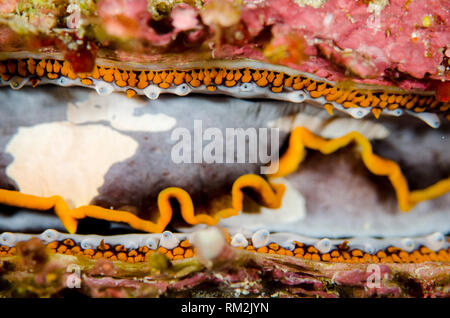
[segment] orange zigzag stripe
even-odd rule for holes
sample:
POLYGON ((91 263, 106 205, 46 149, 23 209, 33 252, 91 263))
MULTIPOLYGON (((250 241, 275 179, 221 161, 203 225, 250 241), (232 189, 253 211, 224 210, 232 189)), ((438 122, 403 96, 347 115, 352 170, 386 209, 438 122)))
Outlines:
MULTIPOLYGON (((158 198, 158 205, 160 216, 156 223, 142 219, 127 211, 112 210, 90 205, 77 208, 71 210, 65 201, 59 196, 44 198, 8 190, 0 189, 0 204, 8 205, 37 210, 46 210, 53 209, 69 233, 75 233, 77 228, 78 220, 87 217, 102 219, 110 221, 127 223, 133 228, 147 232, 162 232, 169 223, 173 213, 170 199, 176 199, 180 204, 182 217, 188 224, 196 224, 203 223, 209 225, 216 225, 221 218, 227 218, 238 214, 242 209, 244 195, 242 188, 252 188, 259 193, 265 206, 275 209, 281 207, 281 200, 285 190, 285 186, 281 184, 270 184, 262 177, 252 174, 239 177, 234 183, 232 189, 232 207, 222 210, 213 216, 205 214, 195 215, 193 202, 189 194, 185 190, 175 187, 167 188, 160 192, 158 198)), ((404 211, 410 210, 419 202, 437 197, 450 191, 450 178, 444 179, 425 189, 410 192, 408 184, 397 163, 380 157, 373 153, 371 144, 364 136, 357 132, 352 132, 340 138, 328 140, 316 136, 303 127, 298 127, 291 132, 288 149, 280 159, 278 172, 269 177, 273 178, 285 176, 297 170, 306 155, 305 147, 320 151, 325 154, 329 154, 355 141, 361 148, 361 154, 364 163, 371 173, 389 178, 396 192, 400 208, 404 211)))
POLYGON ((397 163, 374 154, 371 143, 361 134, 357 132, 351 132, 342 137, 329 140, 324 139, 313 134, 305 128, 301 127, 297 127, 291 133, 288 148, 279 161, 279 169, 277 173, 271 175, 270 178, 283 177, 297 170, 301 162, 305 159, 306 153, 305 147, 319 151, 324 154, 330 154, 344 147, 355 141, 359 146, 363 162, 370 172, 376 175, 383 176, 387 176, 395 190, 400 209, 403 211, 409 211, 418 203, 422 201, 436 198, 450 191, 450 177, 442 180, 424 189, 420 190, 410 191, 407 181, 397 163))
POLYGON ((281 207, 281 200, 285 190, 285 186, 281 184, 270 184, 263 178, 257 175, 248 174, 240 177, 233 183, 232 190, 232 207, 220 211, 213 216, 205 214, 195 215, 193 202, 189 194, 184 190, 180 188, 174 187, 167 188, 160 192, 157 200, 160 216, 156 223, 142 219, 131 213, 126 211, 113 210, 91 205, 70 209, 62 197, 58 196, 54 196, 45 198, 25 194, 15 191, 0 189, 0 204, 3 204, 23 208, 43 211, 53 209, 69 233, 75 233, 78 225, 78 220, 89 217, 115 222, 121 222, 129 224, 133 228, 147 232, 162 232, 169 223, 172 218, 173 211, 170 200, 175 198, 179 203, 182 216, 185 221, 190 224, 197 224, 201 223, 209 225, 214 225, 218 223, 220 219, 230 217, 238 214, 242 209, 244 195, 242 190, 245 188, 251 188, 261 195, 263 205, 275 209, 281 207))

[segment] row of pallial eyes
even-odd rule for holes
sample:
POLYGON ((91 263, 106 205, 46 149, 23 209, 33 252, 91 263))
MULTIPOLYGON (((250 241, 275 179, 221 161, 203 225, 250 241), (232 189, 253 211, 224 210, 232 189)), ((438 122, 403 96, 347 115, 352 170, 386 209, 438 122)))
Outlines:
MULTIPOLYGON (((361 248, 366 252, 372 254, 378 250, 392 245, 400 247, 410 252, 420 245, 424 245, 432 250, 436 251, 445 247, 446 243, 445 236, 438 231, 427 236, 413 239, 411 238, 403 238, 395 240, 384 239, 377 243, 367 241, 365 244, 363 239, 351 239, 347 241, 350 248, 361 248)), ((172 249, 178 246, 182 240, 188 237, 184 234, 174 234, 169 231, 166 231, 160 234, 126 235, 121 235, 110 238, 104 243, 113 244, 122 244, 127 249, 137 249, 142 246, 146 246, 151 249, 156 249, 159 247, 163 247, 167 249, 172 249)), ((231 245, 235 247, 247 247, 251 242, 254 248, 258 248, 269 245, 271 243, 276 243, 285 248, 292 251, 295 247, 294 241, 299 241, 293 234, 291 238, 281 237, 277 238, 277 234, 272 234, 267 230, 263 229, 255 232, 249 239, 241 233, 234 234, 231 240, 231 245)), ((100 237, 88 237, 80 235, 69 235, 60 233, 50 229, 37 236, 45 243, 71 238, 79 242, 83 249, 95 249, 104 238, 100 237)), ((30 239, 32 235, 5 232, 0 235, 0 244, 11 246, 17 242, 30 239)), ((315 248, 322 253, 327 253, 343 242, 336 240, 331 240, 327 238, 316 240, 310 239, 315 248)))

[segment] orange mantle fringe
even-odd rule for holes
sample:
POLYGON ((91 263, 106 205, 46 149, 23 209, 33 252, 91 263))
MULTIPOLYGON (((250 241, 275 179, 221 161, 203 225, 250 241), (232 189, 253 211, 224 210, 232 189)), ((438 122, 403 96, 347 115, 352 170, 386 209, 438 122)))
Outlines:
MULTIPOLYGON (((147 232, 162 232, 170 222, 173 213, 170 199, 176 199, 179 203, 182 216, 185 221, 190 224, 199 224, 216 225, 220 219, 237 215, 242 210, 244 195, 243 188, 251 188, 257 192, 263 200, 262 204, 269 208, 276 209, 280 207, 285 188, 283 184, 274 184, 257 175, 249 174, 239 177, 232 186, 232 207, 223 210, 212 216, 205 214, 195 215, 194 205, 190 196, 185 190, 175 187, 166 188, 159 193, 157 202, 160 216, 156 223, 142 219, 129 212, 109 209, 91 205, 70 209, 64 199, 59 196, 55 196, 44 198, 25 194, 15 191, 0 189, 0 204, 36 210, 46 210, 53 209, 69 233, 76 233, 78 220, 87 217, 126 223, 135 229, 147 232)), ((313 134, 305 128, 297 127, 291 133, 288 149, 280 159, 278 172, 269 177, 274 178, 285 176, 295 171, 306 156, 306 148, 320 151, 324 154, 330 154, 343 147, 353 142, 359 145, 363 162, 372 174, 383 176, 387 176, 394 187, 401 211, 408 211, 421 201, 435 198, 450 191, 450 178, 444 179, 429 187, 422 190, 410 191, 408 184, 397 163, 380 157, 373 153, 371 144, 364 136, 357 132, 352 132, 342 137, 330 140, 324 139, 313 134)))

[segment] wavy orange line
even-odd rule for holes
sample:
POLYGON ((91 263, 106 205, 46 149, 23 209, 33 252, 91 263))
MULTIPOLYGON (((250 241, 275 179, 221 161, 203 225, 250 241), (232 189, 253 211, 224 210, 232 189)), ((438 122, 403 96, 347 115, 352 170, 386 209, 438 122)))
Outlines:
POLYGON ((306 156, 306 148, 317 150, 324 154, 330 154, 354 142, 359 146, 363 162, 370 172, 376 175, 388 177, 395 190, 401 211, 409 211, 418 203, 422 201, 436 198, 450 191, 450 177, 442 180, 424 189, 420 190, 410 191, 408 183, 399 166, 396 162, 381 157, 374 154, 371 143, 364 136, 357 132, 351 132, 342 137, 329 140, 324 139, 313 134, 305 128, 301 127, 297 127, 291 133, 288 149, 279 160, 279 171, 269 177, 273 178, 285 176, 297 170, 299 166, 306 156))
POLYGON ((270 208, 279 208, 281 205, 281 200, 285 190, 285 186, 281 184, 270 184, 263 178, 257 175, 248 174, 240 177, 233 183, 232 190, 232 207, 222 210, 213 216, 205 214, 195 214, 192 200, 189 194, 184 190, 180 188, 174 187, 167 188, 160 192, 157 200, 160 216, 157 223, 139 218, 131 212, 107 209, 97 206, 90 205, 79 207, 71 210, 61 196, 55 196, 44 198, 32 195, 25 194, 15 191, 0 189, 0 204, 3 204, 23 208, 43 211, 53 209, 69 233, 75 233, 78 225, 78 220, 86 217, 90 217, 115 222, 121 222, 129 224, 133 228, 147 232, 162 232, 170 222, 173 212, 170 200, 175 198, 179 203, 182 216, 187 223, 192 224, 201 224, 214 225, 218 223, 220 219, 230 217, 238 214, 242 209, 244 195, 243 188, 252 188, 260 194, 263 200, 263 204, 270 208))
MULTIPOLYGON (((285 190, 285 186, 281 184, 270 184, 262 177, 250 174, 239 177, 233 184, 232 191, 232 207, 222 210, 214 215, 200 214, 196 215, 191 197, 185 190, 175 187, 167 188, 160 192, 157 200, 160 216, 157 223, 142 219, 127 211, 112 210, 90 205, 77 208, 71 210, 65 201, 59 195, 46 198, 25 194, 15 191, 0 189, 0 204, 8 205, 35 210, 48 210, 53 209, 69 233, 75 233, 77 228, 78 220, 87 217, 102 219, 114 222, 121 222, 129 224, 133 228, 147 232, 162 232, 172 219, 173 212, 170 200, 175 198, 180 204, 182 217, 189 224, 202 224, 214 225, 218 223, 220 219, 236 215, 242 210, 244 195, 243 188, 252 188, 261 195, 263 205, 275 209, 281 207, 281 200, 285 190)), ((352 142, 356 142, 361 148, 362 160, 371 173, 389 178, 395 190, 399 203, 400 209, 407 211, 413 208, 418 202, 438 197, 450 191, 450 178, 444 179, 425 189, 410 192, 408 184, 397 163, 380 157, 374 154, 370 143, 364 136, 357 132, 352 132, 342 137, 330 140, 324 139, 313 134, 305 128, 297 127, 291 133, 288 149, 280 159, 278 172, 269 177, 273 178, 285 176, 297 170, 306 155, 306 147, 314 150, 318 150, 325 154, 330 154, 352 142)))

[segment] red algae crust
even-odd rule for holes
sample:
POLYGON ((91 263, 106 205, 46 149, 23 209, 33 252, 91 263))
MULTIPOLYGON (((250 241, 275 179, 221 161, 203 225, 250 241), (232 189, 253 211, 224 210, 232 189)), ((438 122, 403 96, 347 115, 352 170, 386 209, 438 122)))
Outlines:
POLYGON ((112 0, 88 1, 89 7, 62 2, 49 1, 45 7, 21 8, 21 1, 9 0, 2 4, 0 15, 0 25, 6 25, 16 32, 38 35, 39 41, 31 46, 29 42, 20 40, 3 26, 0 47, 2 51, 33 49, 47 50, 57 47, 67 51, 97 47, 99 57, 112 57, 124 61, 176 63, 197 60, 247 58, 284 65, 334 81, 352 81, 374 85, 393 86, 405 89, 435 90, 439 82, 448 81, 450 77, 448 58, 450 54, 450 13, 448 1, 430 0, 330 0, 326 1, 282 0, 248 0, 243 2, 210 0, 197 3, 186 1, 175 2, 162 6, 160 1, 134 0, 130 1, 112 0), (40 15, 54 18, 41 23, 40 15), (21 18, 15 13, 20 7, 21 18))
MULTIPOLYGON (((444 55, 450 40, 449 24, 450 18, 450 10, 446 1, 409 1, 405 0, 373 1, 328 0, 321 7, 301 6, 290 0, 268 0, 261 4, 250 6, 242 12, 242 18, 248 26, 251 33, 256 34, 267 25, 273 25, 273 37, 282 37, 291 31, 305 38, 305 50, 310 57, 300 65, 288 65, 335 81, 342 80, 344 74, 336 71, 335 66, 343 67, 358 77, 365 80, 360 82, 389 85, 389 79, 397 80, 404 74, 416 79, 430 78, 448 81, 450 73, 444 67, 444 55)), ((413 80, 401 82, 404 89, 416 88, 424 88, 428 85, 413 80)))
POLYGON ((65 255, 49 254, 44 245, 36 238, 18 245, 18 255, 0 259, 0 297, 73 297, 82 295, 92 297, 274 297, 315 297, 325 298, 348 297, 449 297, 448 263, 432 262, 417 264, 350 264, 338 263, 330 264, 293 257, 255 253, 228 247, 224 250, 208 264, 196 257, 187 260, 173 261, 158 253, 154 253, 143 263, 137 264, 101 259, 90 259, 65 255))

